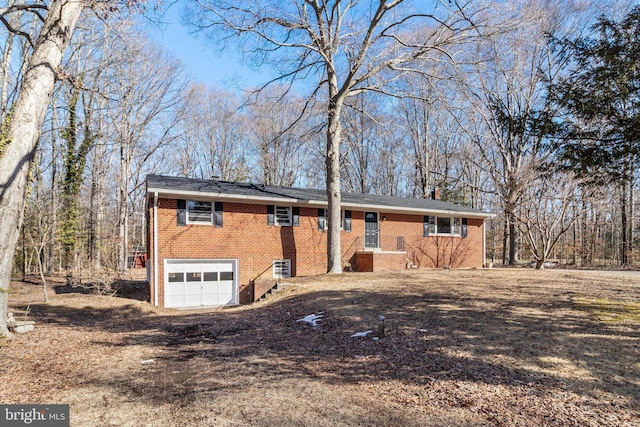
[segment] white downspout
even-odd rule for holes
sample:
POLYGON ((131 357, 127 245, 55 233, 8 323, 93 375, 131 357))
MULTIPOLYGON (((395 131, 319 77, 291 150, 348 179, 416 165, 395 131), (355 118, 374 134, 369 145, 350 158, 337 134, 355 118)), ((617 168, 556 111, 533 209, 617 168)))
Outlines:
POLYGON ((482 267, 485 268, 487 267, 486 262, 486 220, 487 219, 483 220, 483 225, 482 227, 483 231, 482 250, 482 257, 483 255, 482 262, 482 267))
POLYGON ((154 194, 153 223, 153 241, 154 279, 154 306, 158 306, 159 301, 158 282, 158 243, 157 245, 158 237, 157 217, 158 199, 158 194, 156 191, 154 194))

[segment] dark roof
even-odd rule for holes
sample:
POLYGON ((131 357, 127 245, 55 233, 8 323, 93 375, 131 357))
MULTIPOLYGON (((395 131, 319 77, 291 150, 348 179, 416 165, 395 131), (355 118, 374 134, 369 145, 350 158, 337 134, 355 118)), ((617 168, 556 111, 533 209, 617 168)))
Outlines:
MULTIPOLYGON (((155 175, 147 175, 147 191, 166 195, 183 196, 207 196, 223 198, 243 199, 268 202, 271 198, 275 202, 287 202, 299 204, 314 204, 319 205, 327 203, 327 193, 323 190, 273 186, 216 180, 205 180, 155 175)), ((422 212, 440 212, 444 211, 483 217, 488 217, 493 215, 483 211, 439 200, 397 197, 342 192, 342 204, 351 207, 358 206, 383 209, 422 212)))

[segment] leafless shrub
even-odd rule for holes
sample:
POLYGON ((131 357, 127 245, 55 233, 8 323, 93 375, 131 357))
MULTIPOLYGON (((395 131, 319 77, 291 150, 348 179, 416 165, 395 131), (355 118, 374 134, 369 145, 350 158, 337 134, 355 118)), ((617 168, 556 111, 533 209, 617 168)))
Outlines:
POLYGON ((469 253, 469 245, 468 240, 452 236, 435 236, 419 240, 409 247, 413 253, 413 264, 422 267, 445 268, 443 267, 454 268, 462 266, 469 253))
POLYGON ((89 293, 110 296, 116 296, 117 291, 114 287, 114 285, 120 278, 114 271, 101 269, 90 269, 82 272, 77 276, 76 276, 71 284, 72 287, 81 288, 89 293))

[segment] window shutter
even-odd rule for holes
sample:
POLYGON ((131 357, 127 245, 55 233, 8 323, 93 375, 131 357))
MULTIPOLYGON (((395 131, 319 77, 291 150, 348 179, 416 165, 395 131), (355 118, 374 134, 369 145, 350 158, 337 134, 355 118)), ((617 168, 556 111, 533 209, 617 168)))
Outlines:
POLYGON ((222 227, 223 225, 223 202, 215 202, 214 205, 213 220, 214 226, 218 227, 222 227))
POLYGON ((424 216, 423 219, 423 236, 429 236, 429 223, 430 217, 428 216, 424 216))
POLYGON ((300 224, 300 208, 298 207, 293 207, 292 210, 292 220, 293 226, 299 226, 300 224))
POLYGON ((179 200, 181 199, 177 200, 177 225, 180 226, 184 226, 186 225, 187 217, 187 205, 186 200, 179 200))
POLYGON ((268 205, 267 208, 267 224, 270 225, 275 225, 275 206, 273 205, 268 205))
POLYGON ((345 210, 344 213, 344 223, 343 230, 347 232, 351 232, 352 228, 352 211, 350 210, 345 210))
POLYGON ((462 238, 466 238, 467 236, 467 218, 462 218, 461 235, 462 238))
POLYGON ((326 228, 325 209, 319 207, 318 212, 318 230, 323 232, 326 228))

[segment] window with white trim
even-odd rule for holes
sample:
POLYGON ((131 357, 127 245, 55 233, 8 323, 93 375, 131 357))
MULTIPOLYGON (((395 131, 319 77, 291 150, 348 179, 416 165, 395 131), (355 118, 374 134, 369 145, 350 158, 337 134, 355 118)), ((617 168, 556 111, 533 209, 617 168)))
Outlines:
POLYGON ((456 235, 460 235, 461 233, 461 218, 457 217, 455 217, 451 220, 453 220, 453 225, 452 234, 456 235))
POLYGON ((267 225, 274 226, 300 226, 300 207, 296 206, 291 207, 289 206, 283 206, 267 205, 267 225))
POLYGON ((439 234, 452 234, 451 219, 450 217, 437 217, 436 222, 436 233, 439 234))
POLYGON ((276 206, 275 209, 275 225, 288 226, 292 225, 292 220, 291 209, 290 207, 276 206))
POLYGON ((187 223, 212 223, 212 203, 209 201, 200 201, 188 200, 187 205, 187 223))
POLYGON ((446 217, 424 216, 424 236, 443 235, 447 235, 460 236, 466 234, 466 229, 463 233, 463 223, 466 223, 465 219, 458 217, 446 217))
POLYGON ((291 278, 291 260, 273 260, 273 278, 291 278))
MULTIPOLYGON (((318 211, 318 228, 320 231, 324 231, 328 230, 329 222, 328 209, 320 208, 318 211)), ((340 229, 346 231, 351 231, 351 220, 352 214, 351 210, 342 210, 341 212, 340 229)))
POLYGON ((223 202, 202 201, 178 199, 177 202, 177 226, 184 226, 187 224, 208 224, 217 227, 223 227, 223 202))

